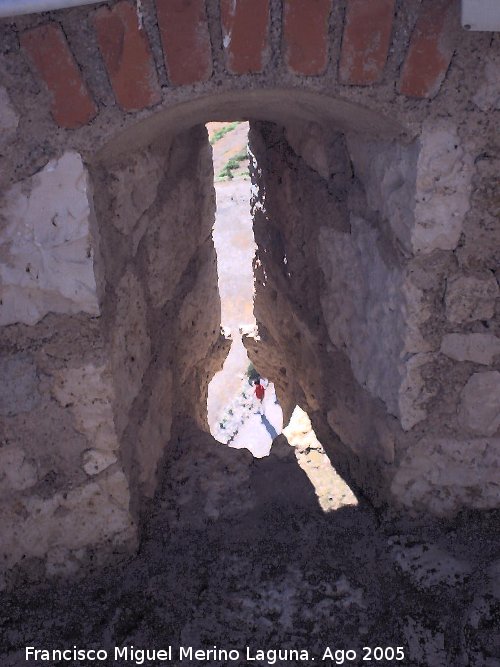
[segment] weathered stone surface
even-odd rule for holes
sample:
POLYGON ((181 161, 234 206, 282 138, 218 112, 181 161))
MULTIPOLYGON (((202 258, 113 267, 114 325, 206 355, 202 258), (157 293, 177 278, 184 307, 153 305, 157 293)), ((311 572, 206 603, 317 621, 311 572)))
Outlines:
POLYGON ((486 372, 476 373, 471 376, 461 393, 461 402, 459 410, 460 420, 464 427, 469 431, 479 435, 492 436, 500 428, 500 371, 487 371, 486 372))
POLYGON ((436 515, 449 516, 454 514, 462 507, 485 509, 496 507, 500 500, 500 488, 498 484, 498 471, 500 464, 500 438, 459 440, 451 438, 427 437, 422 439, 408 451, 393 479, 391 490, 395 498, 408 508, 429 511, 436 515))
POLYGON ((401 426, 406 431, 410 430, 415 425, 425 419, 427 415, 426 402, 436 393, 436 389, 428 386, 423 376, 423 371, 428 364, 432 363, 435 354, 429 353, 419 353, 413 355, 403 363, 401 364, 403 372, 402 380, 398 392, 398 403, 401 426))
POLYGON ((119 283, 116 293, 118 300, 112 338, 112 360, 114 384, 116 403, 116 425, 118 434, 120 437, 128 420, 129 409, 141 388, 143 375, 150 362, 151 344, 147 326, 146 306, 142 286, 133 272, 129 268, 119 283))
POLYGON ((379 233, 360 218, 352 217, 351 222, 351 234, 344 234, 325 227, 320 231, 318 252, 327 287, 321 299, 323 312, 331 340, 338 348, 347 352, 356 379, 373 395, 382 399, 391 413, 400 418, 403 428, 407 431, 426 416, 424 405, 429 396, 419 371, 430 359, 425 352, 428 348, 418 332, 418 323, 429 315, 421 306, 422 294, 406 277, 401 267, 387 265, 377 247, 379 233), (394 359, 402 360, 393 364, 394 359))
POLYGON ((452 334, 446 334, 443 338, 441 346, 441 352, 447 356, 458 361, 471 361, 479 364, 490 365, 496 356, 500 354, 500 339, 492 334, 483 334, 479 333, 463 334, 454 333, 452 334))
MULTIPOLYGON (((215 193, 213 189, 213 178, 210 146, 206 143, 206 134, 203 127, 200 134, 194 129, 192 138, 184 142, 179 138, 173 142, 169 156, 168 169, 169 189, 161 189, 161 198, 155 218, 148 226, 144 242, 148 258, 147 267, 147 287, 154 307, 164 306, 174 295, 186 278, 184 274, 204 240, 208 238, 215 219, 215 193)), ((158 178, 158 172, 151 177, 158 178)))
POLYGON ((493 317, 495 309, 495 300, 500 294, 499 286, 494 276, 490 273, 485 273, 479 276, 467 276, 459 275, 448 280, 445 294, 446 312, 447 318, 454 323, 464 323, 479 320, 488 320, 493 317))
POLYGON ((30 411, 39 402, 40 398, 38 387, 39 383, 35 364, 33 360, 29 355, 23 354, 19 354, 9 357, 0 357, 0 376, 2 380, 0 384, 0 415, 7 416, 30 411))
POLYGON ((356 176, 363 182, 369 207, 380 212, 388 221, 393 232, 406 249, 412 251, 412 232, 414 224, 414 211, 416 192, 416 177, 419 148, 417 141, 407 146, 395 142, 391 143, 368 141, 355 135, 347 135, 347 141, 349 153, 352 160, 356 176))
POLYGON ((98 316, 99 310, 93 266, 93 246, 89 226, 90 209, 87 172, 78 153, 68 152, 58 159, 50 161, 38 174, 12 186, 5 196, 0 233, 0 324, 22 323, 35 324, 49 312, 68 313, 86 312, 98 316))
POLYGON ((114 545, 133 544, 136 536, 133 522, 128 510, 129 502, 129 493, 126 479, 122 471, 115 468, 96 479, 66 492, 61 492, 47 498, 36 495, 26 497, 7 504, 0 520, 2 539, 0 547, 0 557, 4 566, 11 567, 22 559, 25 554, 44 559, 48 553, 56 549, 76 550, 98 545, 111 540, 114 545))
POLYGON ((150 151, 136 154, 128 160, 126 165, 114 170, 110 190, 113 198, 111 222, 124 235, 132 235, 134 239, 134 250, 142 235, 133 234, 134 230, 140 223, 141 217, 155 201, 160 181, 164 175, 161 162, 150 151))
POLYGON ((115 455, 108 451, 103 451, 95 449, 90 449, 83 453, 83 468, 87 474, 91 476, 99 474, 101 472, 117 461, 117 459, 115 455))
POLYGON ((11 495, 13 491, 22 491, 35 485, 38 480, 37 471, 35 463, 27 457, 26 452, 22 449, 15 445, 0 446, 0 496, 7 496, 11 495))
POLYGON ((436 249, 454 249, 458 244, 465 216, 469 208, 470 186, 473 171, 471 157, 464 148, 454 125, 446 120, 424 124, 419 140, 409 145, 368 140, 355 136, 348 136, 348 145, 355 169, 366 189, 369 206, 386 217, 395 235, 408 251, 428 253, 436 249))
POLYGON ((435 249, 450 250, 457 246, 462 230, 465 216, 470 206, 471 182, 473 171, 472 157, 467 150, 459 136, 455 125, 451 122, 443 120, 424 123, 420 141, 420 150, 418 158, 416 187, 415 228, 412 234, 412 244, 415 251, 431 252, 435 249))
POLYGON ((75 428, 87 438, 92 447, 105 452, 113 452, 119 447, 114 425, 113 408, 114 393, 110 369, 104 365, 96 366, 91 363, 78 368, 70 368, 55 372, 54 377, 53 394, 62 406, 69 406, 75 417, 75 428))
POLYGON ((15 132, 18 126, 19 121, 19 117, 12 104, 6 89, 2 86, 0 86, 0 143, 11 137, 15 132))
POLYGON ((480 84, 477 92, 472 99, 476 106, 484 112, 500 109, 500 56, 497 54, 487 58, 484 67, 484 79, 480 84))
POLYGON ((296 153, 302 157, 308 164, 324 178, 326 179, 330 176, 329 157, 324 140, 324 131, 319 125, 310 123, 306 132, 301 124, 294 125, 290 123, 286 129, 286 137, 288 142, 296 153))
POLYGON ((138 479, 144 493, 150 497, 155 493, 157 479, 157 468, 166 446, 170 438, 172 421, 173 375, 171 369, 163 369, 158 375, 157 379, 151 390, 151 395, 147 414, 139 432, 139 445, 137 459, 137 464, 140 469, 138 479))

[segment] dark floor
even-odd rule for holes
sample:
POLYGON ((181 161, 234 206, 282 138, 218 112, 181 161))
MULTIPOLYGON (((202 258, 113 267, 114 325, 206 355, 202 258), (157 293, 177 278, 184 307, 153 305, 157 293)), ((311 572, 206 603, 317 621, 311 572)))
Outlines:
POLYGON ((162 490, 153 503, 137 557, 71 584, 25 585, 2 597, 0 609, 0 667, 28 665, 234 665, 402 665, 406 667, 500 667, 500 549, 498 513, 463 515, 450 524, 413 527, 406 521, 389 521, 363 504, 323 514, 310 483, 287 447, 277 447, 269 458, 255 461, 247 452, 223 447, 206 435, 193 432, 171 452, 162 490), (25 661, 25 645, 41 648, 105 648, 111 657, 106 661, 25 661), (172 662, 113 659, 114 647, 133 646, 139 649, 172 648, 172 662), (180 647, 239 651, 239 659, 178 660, 180 647), (273 654, 273 649, 308 651, 299 657, 273 654), (403 660, 390 659, 397 648, 402 646, 403 660), (345 660, 345 650, 356 652, 356 658, 345 660), (258 651, 271 651, 263 660, 258 651))

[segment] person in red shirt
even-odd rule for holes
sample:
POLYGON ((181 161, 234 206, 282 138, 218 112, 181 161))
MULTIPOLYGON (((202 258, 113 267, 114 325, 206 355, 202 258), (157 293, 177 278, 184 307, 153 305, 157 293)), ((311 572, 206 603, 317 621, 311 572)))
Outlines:
POLYGON ((260 380, 256 380, 255 383, 255 395, 258 400, 262 403, 265 395, 265 388, 260 384, 260 380))

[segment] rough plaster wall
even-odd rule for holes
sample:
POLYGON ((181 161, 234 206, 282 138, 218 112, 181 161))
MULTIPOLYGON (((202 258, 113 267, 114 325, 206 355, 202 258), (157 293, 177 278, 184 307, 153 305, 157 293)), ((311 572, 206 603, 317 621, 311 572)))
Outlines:
POLYGON ((0 393, 1 418, 0 427, 1 564, 0 573, 21 566, 24 572, 71 573, 81 565, 98 564, 108 553, 133 548, 136 543, 135 523, 129 511, 130 500, 128 483, 119 460, 119 443, 113 421, 112 402, 114 390, 106 346, 100 331, 99 320, 85 315, 48 314, 37 325, 13 324, 2 329, 0 363, 2 374, 0 393))
POLYGON ((275 380, 288 408, 295 400, 312 414, 316 426, 331 443, 330 454, 376 502, 384 501, 441 515, 454 514, 460 507, 495 508, 500 501, 497 484, 489 470, 497 468, 500 454, 498 437, 500 400, 496 363, 499 347, 495 328, 499 289, 494 275, 485 268, 460 273, 451 249, 459 246, 470 209, 471 152, 456 144, 457 130, 446 133, 439 122, 433 140, 424 133, 418 144, 405 146, 350 137, 346 146, 353 152, 342 152, 341 139, 310 126, 286 128, 284 134, 268 125, 253 128, 252 145, 258 162, 255 175, 261 190, 255 207, 256 235, 258 244, 256 313, 262 340, 248 344, 262 370, 275 380))
POLYGON ((119 435, 122 439, 122 458, 130 480, 135 506, 143 495, 151 496, 155 490, 158 465, 170 436, 172 420, 187 416, 194 417, 200 426, 205 426, 206 387, 222 360, 225 346, 220 334, 220 301, 217 289, 216 258, 211 233, 215 212, 211 151, 204 127, 196 127, 191 130, 107 168, 97 168, 96 207, 98 220, 102 221, 101 250, 106 273, 106 297, 103 304, 103 319, 109 339, 116 397, 114 404, 115 418, 119 435))
MULTIPOLYGON (((195 419, 199 426, 204 426, 207 387, 213 373, 221 365, 226 346, 220 335, 220 303, 217 288, 216 258, 211 236, 215 206, 211 154, 205 129, 198 127, 150 151, 131 156, 126 162, 92 172, 95 192, 92 200, 89 176, 77 154, 66 154, 14 189, 22 203, 35 201, 49 173, 42 215, 34 215, 33 204, 6 209, 8 230, 12 220, 17 224, 15 242, 41 254, 39 280, 41 284, 44 270, 58 288, 76 286, 71 300, 62 301, 58 292, 46 289, 42 299, 31 290, 20 314, 9 309, 11 324, 2 329, 0 412, 2 419, 0 470, 2 571, 10 570, 23 561, 23 571, 70 574, 89 561, 95 548, 103 558, 107 551, 129 550, 136 545, 138 516, 156 487, 158 468, 170 438, 173 420, 195 419), (33 239, 33 225, 53 233, 51 220, 57 222, 62 241, 41 249, 33 239), (91 317, 79 290, 97 305, 97 291, 101 289, 100 317, 91 317), (90 291, 82 287, 82 271, 97 273, 90 291), (75 168, 86 189, 73 188, 75 168), (92 226, 74 213, 75 209, 93 217, 92 226), (78 230, 76 252, 71 245, 74 226, 78 230), (85 253, 80 254, 80 238, 85 241, 85 253)), ((24 270, 10 274, 23 290, 24 270)))
POLYGON ((374 398, 356 381, 345 350, 333 346, 322 312, 323 273, 319 262, 322 228, 327 221, 331 233, 346 236, 349 230, 348 190, 352 176, 343 138, 334 133, 312 151, 311 137, 317 133, 315 128, 303 127, 304 142, 300 140, 300 130, 297 126, 285 131, 271 124, 253 124, 250 137, 252 150, 256 158, 252 174, 259 189, 254 205, 254 226, 257 245, 255 314, 259 327, 259 340, 246 339, 246 345, 257 368, 275 382, 286 420, 297 403, 309 413, 315 429, 337 468, 353 483, 380 501, 386 492, 383 468, 394 459, 394 420, 386 419, 382 403, 374 398), (326 165, 331 176, 328 187, 319 173, 326 165), (294 151, 305 153, 312 167, 294 151), (295 147, 293 151, 287 140, 289 136, 295 147))
POLYGON ((118 457, 119 442, 113 419, 114 386, 108 356, 99 326, 99 246, 88 172, 78 152, 67 152, 48 163, 36 174, 12 185, 4 195, 1 224, 0 315, 2 325, 0 351, 2 383, 0 391, 1 437, 0 441, 1 551, 1 572, 22 565, 24 570, 69 573, 93 556, 89 550, 99 545, 99 554, 135 546, 135 524, 130 512, 129 486, 118 457))

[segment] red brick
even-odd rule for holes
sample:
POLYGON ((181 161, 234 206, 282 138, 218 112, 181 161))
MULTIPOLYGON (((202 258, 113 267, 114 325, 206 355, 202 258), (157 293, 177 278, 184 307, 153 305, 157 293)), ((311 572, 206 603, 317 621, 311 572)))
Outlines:
POLYGON ((231 73, 240 74, 261 72, 264 67, 268 41, 270 17, 269 10, 269 0, 221 0, 220 9, 227 68, 231 73))
POLYGON ((284 20, 283 33, 286 61, 288 66, 294 73, 304 75, 320 75, 325 69, 328 62, 328 24, 331 7, 331 0, 284 0, 284 20))
POLYGON ((422 98, 432 98, 437 94, 444 79, 454 51, 454 45, 452 36, 455 25, 455 16, 456 4, 455 0, 424 0, 421 6, 419 17, 412 35, 409 48, 403 68, 400 80, 400 92, 408 96, 422 98))
POLYGON ((390 41, 393 20, 395 0, 348 0, 339 66, 339 74, 341 82, 353 85, 369 85, 381 79, 387 58, 390 41))
POLYGON ((135 6, 127 1, 117 2, 111 9, 107 7, 99 8, 95 13, 95 24, 99 46, 111 83, 116 99, 121 108, 127 111, 134 111, 156 104, 161 98, 157 75, 149 43, 145 31, 140 29, 135 6))
POLYGON ((52 96, 51 112, 57 124, 62 128, 75 129, 88 123, 97 113, 97 109, 82 78, 78 67, 71 52, 64 34, 60 26, 55 23, 48 23, 29 30, 21 34, 20 41, 22 46, 32 61, 34 66, 46 84, 52 96))
POLYGON ((184 85, 208 80, 212 73, 212 61, 211 46, 205 4, 205 0, 156 0, 157 15, 164 52, 166 66, 170 81, 174 85, 184 85))

